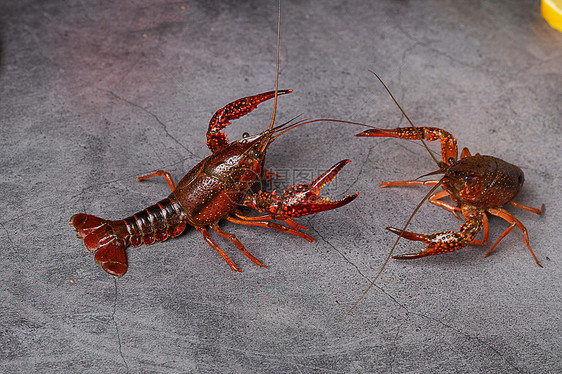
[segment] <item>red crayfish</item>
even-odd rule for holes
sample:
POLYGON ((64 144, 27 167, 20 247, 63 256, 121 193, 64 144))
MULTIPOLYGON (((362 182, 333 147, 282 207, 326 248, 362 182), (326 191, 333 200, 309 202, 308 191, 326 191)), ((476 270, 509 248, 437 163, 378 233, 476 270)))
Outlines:
POLYGON ((387 227, 387 230, 399 235, 381 267, 366 289, 343 318, 342 321, 348 316, 369 291, 382 273, 390 258, 399 259, 413 259, 452 252, 463 248, 469 244, 486 245, 489 237, 488 213, 505 219, 511 224, 499 237, 485 255, 486 258, 505 236, 517 226, 523 233, 525 243, 538 266, 542 267, 530 246, 527 228, 502 206, 507 203, 540 215, 544 212, 544 204, 539 209, 519 204, 513 201, 523 185, 524 175, 521 168, 495 157, 477 154, 472 156, 467 148, 462 149, 460 161, 458 157, 457 140, 447 131, 433 127, 416 127, 407 115, 381 78, 375 73, 371 71, 381 83, 412 127, 392 129, 381 129, 356 123, 371 128, 355 136, 362 137, 389 137, 421 141, 440 169, 425 175, 445 174, 441 179, 422 181, 417 180, 381 183, 380 188, 392 186, 428 185, 433 187, 416 208, 402 229, 387 227), (460 220, 459 210, 466 221, 457 232, 449 230, 427 235, 405 231, 413 217, 426 199, 452 213, 460 220), (427 246, 418 253, 409 253, 393 256, 394 251, 401 237, 411 240, 424 242, 427 246), (431 141, 440 140, 442 161, 438 161, 423 140, 431 141), (483 229, 483 240, 475 240, 476 235, 483 229), (440 200, 448 196, 456 206, 440 200), (440 185, 444 191, 433 193, 440 185))
POLYGON ((340 207, 354 200, 357 194, 334 201, 319 196, 322 187, 332 181, 349 160, 342 160, 310 183, 304 183, 290 187, 280 193, 260 191, 252 195, 250 189, 260 180, 274 176, 264 168, 266 152, 270 144, 279 136, 296 127, 321 120, 302 121, 291 125, 287 123, 274 127, 278 95, 288 94, 293 90, 278 90, 279 64, 280 6, 279 2, 277 30, 277 58, 275 90, 239 99, 218 110, 211 119, 207 133, 207 145, 213 154, 203 160, 184 176, 176 187, 169 173, 162 170, 136 179, 141 180, 156 176, 164 176, 172 192, 167 198, 123 220, 112 221, 81 213, 74 215, 70 221, 88 250, 95 253, 95 260, 108 273, 120 277, 125 274, 127 267, 125 247, 147 245, 180 235, 188 224, 201 232, 206 242, 219 253, 234 271, 242 271, 209 235, 208 226, 220 236, 230 241, 254 263, 266 267, 259 260, 249 253, 235 235, 224 231, 219 226, 219 221, 223 219, 239 224, 271 228, 298 236, 312 242, 313 238, 298 229, 308 229, 291 219, 340 207), (259 104, 274 98, 272 119, 268 129, 257 135, 251 136, 245 133, 241 140, 229 142, 224 130, 230 123, 254 110, 259 104), (239 208, 243 206, 254 208, 263 214, 248 217, 239 208), (282 220, 287 226, 273 221, 282 220))
POLYGON ((169 173, 161 170, 138 178, 138 181, 155 176, 164 176, 172 192, 167 198, 123 220, 110 221, 82 213, 74 215, 70 221, 88 250, 95 253, 95 260, 108 273, 120 277, 126 272, 127 266, 125 247, 147 245, 180 235, 189 224, 202 233, 206 242, 220 254, 233 270, 241 271, 222 249, 211 239, 207 226, 220 235, 230 241, 252 261, 259 266, 266 266, 249 253, 235 235, 224 231, 219 226, 219 221, 223 219, 240 224, 267 227, 299 236, 311 242, 313 238, 299 230, 307 228, 295 222, 293 218, 341 207, 355 199, 357 194, 334 201, 318 196, 324 184, 330 183, 349 160, 342 160, 310 183, 289 187, 280 194, 260 191, 252 195, 250 190, 257 181, 273 176, 264 167, 266 152, 269 146, 277 137, 295 127, 315 121, 301 122, 288 126, 284 124, 273 128, 274 118, 268 130, 252 137, 245 133, 241 140, 229 142, 223 130, 230 122, 252 111, 259 103, 290 92, 292 90, 281 90, 268 92, 236 100, 217 111, 210 121, 207 137, 207 144, 213 154, 203 160, 184 176, 176 187, 169 173), (257 209, 262 215, 247 216, 240 211, 241 205, 257 209), (283 220, 287 226, 278 223, 273 220, 283 220))
POLYGON ((373 128, 356 135, 360 137, 391 137, 405 139, 424 139, 429 142, 440 140, 442 161, 435 160, 440 169, 426 175, 445 174, 440 180, 408 181, 381 183, 381 187, 409 185, 425 185, 434 186, 428 195, 430 202, 451 212, 459 219, 458 210, 466 220, 458 232, 445 231, 429 235, 414 233, 390 227, 386 229, 407 239, 424 242, 427 246, 418 253, 408 253, 391 257, 397 259, 412 259, 456 251, 469 244, 486 245, 489 237, 489 227, 486 213, 500 217, 511 224, 499 237, 487 252, 485 258, 489 255, 502 239, 516 227, 522 231, 525 243, 538 266, 542 266, 530 246, 528 232, 524 225, 503 207, 507 203, 540 215, 544 210, 544 203, 540 209, 519 204, 513 201, 523 185, 524 175, 521 168, 495 157, 477 154, 473 156, 466 147, 462 150, 460 159, 458 159, 457 140, 447 131, 433 127, 415 127, 379 76, 374 73, 381 82, 399 108, 410 123, 411 127, 392 129, 379 129, 373 128), (483 240, 475 240, 476 234, 483 229, 483 240), (456 206, 440 200, 447 196, 456 204, 456 206), (439 185, 444 189, 440 192, 432 193, 439 185))

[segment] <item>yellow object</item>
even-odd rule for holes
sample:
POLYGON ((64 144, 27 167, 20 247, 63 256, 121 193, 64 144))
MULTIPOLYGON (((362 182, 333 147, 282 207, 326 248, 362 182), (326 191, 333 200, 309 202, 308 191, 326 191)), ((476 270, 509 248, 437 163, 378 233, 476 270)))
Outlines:
POLYGON ((557 30, 562 32, 562 0, 541 0, 541 13, 544 19, 548 22, 550 26, 557 30))

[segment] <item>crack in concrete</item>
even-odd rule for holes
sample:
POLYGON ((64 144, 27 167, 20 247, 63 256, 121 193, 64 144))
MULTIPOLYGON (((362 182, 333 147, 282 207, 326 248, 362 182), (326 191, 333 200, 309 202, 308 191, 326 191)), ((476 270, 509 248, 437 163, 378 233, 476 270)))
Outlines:
POLYGON ((60 203, 62 204, 48 204, 21 214, 16 216, 11 217, 5 220, 0 222, 0 226, 8 223, 21 221, 21 219, 29 215, 33 215, 38 212, 45 209, 52 208, 58 208, 66 206, 64 203, 60 203))
MULTIPOLYGON (((83 187, 81 191, 76 194, 71 196, 70 199, 74 199, 79 197, 85 193, 89 190, 105 186, 106 185, 114 184, 133 179, 137 179, 138 174, 121 174, 122 176, 121 178, 117 178, 97 183, 83 187)), ((164 169, 182 164, 186 162, 188 158, 184 158, 170 164, 164 165, 161 167, 164 169)), ((123 188, 123 190, 129 191, 129 188, 123 188)), ((132 190, 136 192, 138 190, 132 190)), ((123 185, 120 186, 124 187, 123 185)))
POLYGON ((367 155, 361 164, 359 171, 354 181, 350 184, 346 190, 344 190, 343 195, 347 195, 349 190, 359 181, 363 173, 365 166, 370 159, 371 154, 373 150, 378 144, 375 141, 368 149, 367 155))
POLYGON ((409 313, 407 310, 403 321, 398 326, 396 330, 396 333, 392 342, 392 348, 390 349, 391 359, 390 363, 389 364, 391 374, 393 371, 393 365, 396 360, 398 350, 397 347, 397 343, 400 332, 403 326, 409 319, 409 313))
MULTIPOLYGON (((415 49, 420 44, 417 40, 413 39, 411 40, 414 40, 414 44, 411 46, 407 48, 405 48, 402 54, 400 63, 398 66, 398 70, 397 79, 399 84, 401 85, 402 81, 402 75, 403 67, 405 64, 406 58, 409 52, 415 49)), ((403 31, 405 30, 400 30, 404 33, 408 36, 410 36, 408 34, 403 31)), ((403 101, 403 97, 402 96, 401 101, 403 101)), ((401 117, 403 117, 402 115, 401 113, 401 117)))
POLYGON ((14 243, 11 238, 9 232, 4 225, 4 223, 0 223, 0 227, 5 231, 7 240, 9 242, 9 246, 10 246, 13 252, 16 252, 16 248, 14 243))
POLYGON ((121 338, 119 328, 116 320, 115 317, 117 305, 118 291, 117 282, 117 278, 114 278, 114 286, 115 294, 113 306, 113 310, 111 316, 116 332, 118 343, 119 352, 121 359, 122 359, 126 369, 126 373, 129 373, 129 367, 127 362, 123 354, 121 338))
MULTIPOLYGON (((32 210, 27 211, 15 216, 10 217, 0 222, 0 225, 7 231, 3 225, 16 221, 19 221, 25 217, 31 215, 33 215, 46 209, 51 210, 59 210, 68 206, 69 202, 75 199, 79 199, 82 206, 82 213, 87 211, 86 205, 82 198, 85 193, 89 190, 112 184, 133 178, 137 178, 132 175, 125 175, 121 178, 114 179, 98 183, 81 188, 79 192, 64 200, 59 200, 60 202, 56 204, 47 204, 32 210)), ((171 166, 175 166, 179 164, 183 164, 188 158, 183 159, 163 167, 164 168, 171 166)), ((125 188, 123 189, 128 191, 131 189, 125 188)), ((134 190, 136 194, 139 191, 134 190)))
MULTIPOLYGON (((388 293, 383 289, 375 284, 374 286, 378 289, 391 300, 406 311, 406 316, 413 315, 426 319, 433 321, 456 332, 468 340, 474 340, 482 346, 486 347, 497 355, 516 371, 520 374, 521 370, 515 366, 512 362, 505 358, 501 352, 500 352, 490 344, 484 341, 476 336, 472 336, 458 328, 448 324, 440 320, 424 314, 411 311, 406 305, 401 303, 395 298, 388 293)), ((406 322, 404 321, 400 326, 401 326, 406 322)), ((369 281, 369 277, 365 279, 369 281)))
MULTIPOLYGON (((122 181, 132 177, 128 175, 122 178, 114 179, 107 181, 102 182, 92 185, 81 188, 80 192, 77 193, 64 200, 61 200, 60 203, 54 204, 47 204, 42 206, 35 209, 30 210, 15 216, 7 218, 3 221, 0 221, 0 225, 2 225, 13 221, 17 221, 29 215, 32 215, 43 210, 48 209, 66 207, 69 201, 71 201, 77 198, 81 198, 86 192, 88 190, 122 181)), ((86 211, 84 202, 82 200, 83 211, 86 211)))
MULTIPOLYGON (((452 325, 450 325, 440 320, 424 314, 411 311, 406 305, 400 302, 378 285, 374 284, 373 286, 380 291, 393 302, 404 310, 406 315, 404 321, 399 326, 393 341, 394 348, 396 345, 401 327, 407 322, 411 314, 428 320, 433 321, 449 329, 454 331, 468 340, 474 340, 481 346, 486 347, 498 356, 517 372, 520 373, 521 371, 497 349, 493 346, 476 336, 473 336, 452 325)), ((351 261, 335 246, 323 237, 319 231, 318 231, 310 221, 310 229, 314 231, 318 236, 322 240, 340 254, 344 260, 354 267, 355 267, 359 275, 365 278, 370 283, 370 278, 362 273, 357 265, 351 261)), ((395 360, 397 349, 391 357, 392 359, 390 365, 392 371, 392 364, 395 360)))
POLYGON ((168 132, 167 127, 156 115, 147 109, 139 105, 119 96, 112 91, 109 91, 110 94, 116 98, 136 108, 140 109, 154 118, 157 122, 163 129, 166 135, 174 141, 187 152, 193 157, 197 159, 201 159, 203 158, 195 154, 168 132))
MULTIPOLYGON (((431 51, 439 55, 443 56, 460 65, 463 66, 480 71, 482 69, 487 72, 492 72, 489 68, 482 67, 481 65, 476 66, 457 59, 454 57, 432 46, 432 42, 425 42, 420 40, 412 35, 399 25, 396 27, 409 39, 414 42, 414 45, 407 50, 413 50, 416 46, 420 46, 426 48, 431 51)), ((403 55, 403 60, 404 62, 405 55, 403 55)))
POLYGON ((368 279, 364 274, 362 274, 357 265, 348 259, 343 253, 327 240, 323 237, 321 233, 315 228, 311 221, 309 221, 309 226, 310 230, 313 230, 318 236, 321 239, 327 244, 334 249, 337 253, 341 255, 343 259, 351 265, 356 268, 357 272, 362 276, 368 279))

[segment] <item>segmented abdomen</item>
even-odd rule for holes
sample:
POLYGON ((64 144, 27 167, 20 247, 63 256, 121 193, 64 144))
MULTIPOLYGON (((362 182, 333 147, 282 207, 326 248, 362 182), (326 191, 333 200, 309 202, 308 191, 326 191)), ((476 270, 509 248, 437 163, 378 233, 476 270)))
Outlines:
POLYGON ((125 224, 128 234, 125 239, 129 242, 131 246, 136 247, 142 244, 148 245, 152 244, 156 241, 163 241, 170 237, 175 237, 181 234, 184 230, 186 226, 186 217, 183 209, 176 201, 166 198, 123 220, 125 224))

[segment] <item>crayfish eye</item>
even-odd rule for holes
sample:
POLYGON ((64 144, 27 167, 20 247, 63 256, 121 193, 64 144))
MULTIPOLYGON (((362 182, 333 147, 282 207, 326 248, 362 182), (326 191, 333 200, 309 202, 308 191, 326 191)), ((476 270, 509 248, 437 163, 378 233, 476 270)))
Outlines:
POLYGON ((261 153, 258 151, 254 151, 253 156, 254 158, 259 159, 261 158, 261 153))
POLYGON ((483 174, 478 173, 474 173, 472 174, 466 175, 464 178, 465 181, 468 182, 474 179, 482 178, 483 174))
POLYGON ((250 136, 248 132, 244 132, 242 135, 243 138, 248 138, 250 136))
POLYGON ((448 163, 451 165, 455 163, 456 162, 455 158, 451 157, 448 159, 448 163))

